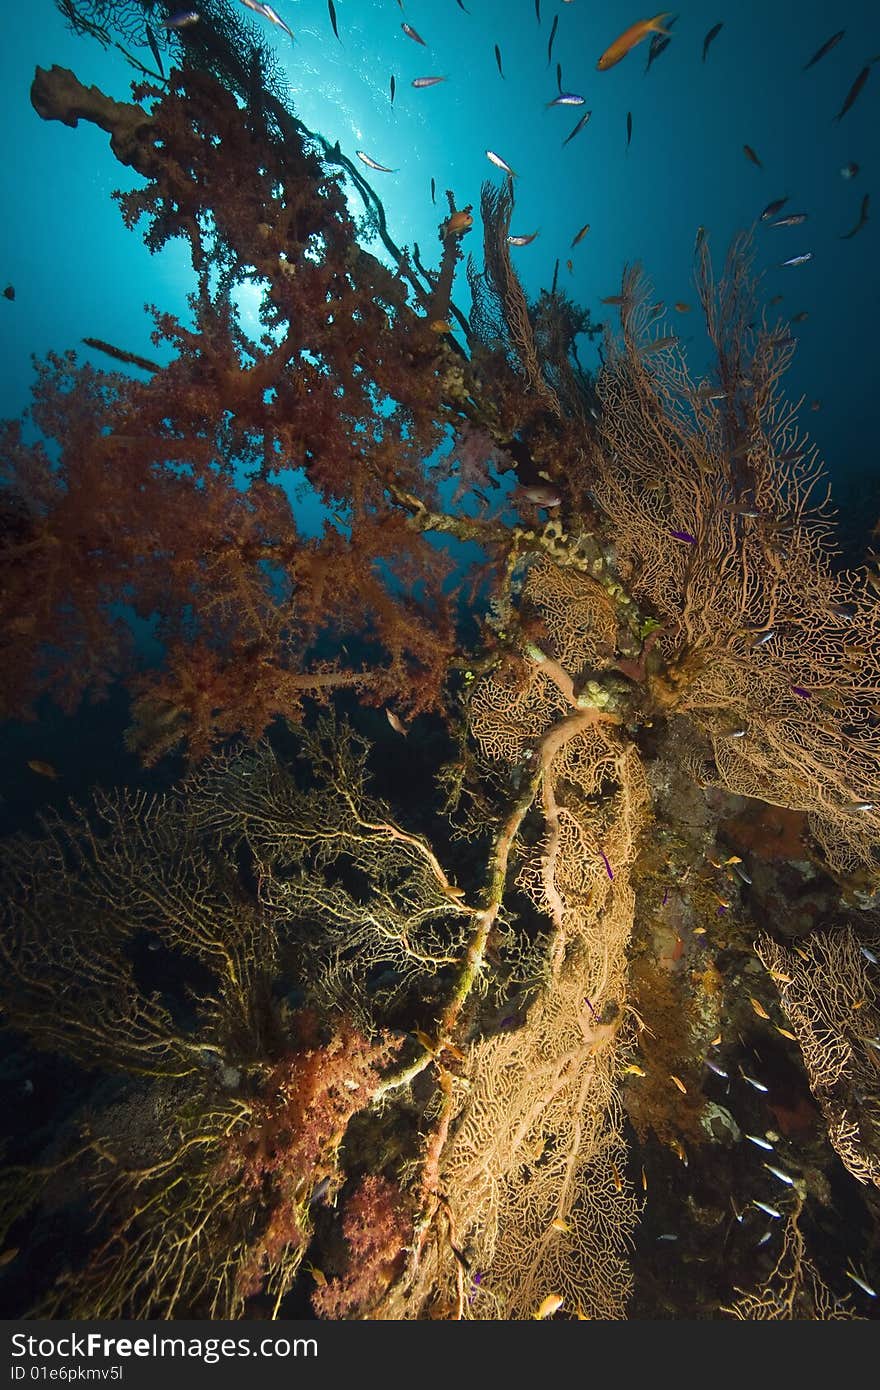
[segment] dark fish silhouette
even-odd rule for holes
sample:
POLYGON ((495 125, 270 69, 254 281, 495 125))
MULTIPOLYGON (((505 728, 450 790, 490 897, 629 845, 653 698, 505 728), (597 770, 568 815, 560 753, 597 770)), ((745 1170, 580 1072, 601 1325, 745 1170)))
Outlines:
POLYGON ((436 205, 436 187, 435 180, 432 176, 430 187, 431 187, 431 194, 432 204, 436 205))
POLYGON ((852 106, 863 88, 868 78, 870 71, 870 64, 867 64, 860 72, 849 91, 840 110, 834 118, 838 123, 852 106))
POLYGON ((155 36, 149 24, 145 24, 145 28, 147 40, 153 56, 156 62, 160 74, 164 79, 165 73, 161 55, 157 45, 155 36))
POLYGON ((743 150, 748 159, 752 162, 759 168, 764 168, 761 161, 752 147, 744 143, 743 150))
POLYGON ((557 62, 557 82, 558 90, 561 95, 562 92, 562 66, 560 62, 557 62))
POLYGON ((632 113, 628 111, 626 119, 627 138, 626 145, 627 151, 630 145, 632 133, 632 113))
POLYGON ((772 201, 765 207, 760 216, 760 220, 766 221, 776 216, 781 210, 788 200, 788 196, 786 196, 772 201))
POLYGON ((500 76, 504 79, 504 74, 502 64, 502 58, 500 48, 498 44, 495 44, 494 49, 496 62, 500 76))
POLYGON ((404 21, 401 26, 401 28, 406 35, 423 46, 427 46, 426 42, 421 37, 414 28, 404 21))
POLYGON ((391 74, 390 83, 390 101, 393 106, 396 88, 396 83, 395 76, 391 74))
POLYGON ((589 109, 581 117, 571 132, 562 142, 563 146, 573 139, 584 127, 590 119, 592 113, 589 109))
POLYGON ((676 22, 678 15, 674 16, 668 20, 665 33, 655 33, 652 37, 645 69, 646 75, 652 64, 665 50, 671 41, 671 36, 668 32, 676 22))
POLYGON ((328 0, 328 5, 329 15, 333 31, 338 40, 340 39, 337 22, 337 17, 333 0, 328 0))
POLYGON ((535 8, 537 21, 540 26, 541 21, 540 6, 540 0, 535 0, 535 8))
POLYGON ((553 42, 557 31, 559 15, 557 14, 554 18, 550 34, 548 45, 548 67, 551 62, 553 42))
POLYGON ((709 47, 720 32, 723 27, 723 21, 719 21, 709 30, 704 39, 702 53, 702 61, 705 62, 709 47))
POLYGON ((841 235, 840 239, 849 239, 856 235, 868 221, 869 194, 866 193, 862 200, 859 218, 855 226, 847 233, 841 235))
POLYGON ((835 47, 844 36, 846 30, 841 30, 834 34, 822 45, 805 65, 802 70, 805 71, 821 60, 825 55, 835 47))

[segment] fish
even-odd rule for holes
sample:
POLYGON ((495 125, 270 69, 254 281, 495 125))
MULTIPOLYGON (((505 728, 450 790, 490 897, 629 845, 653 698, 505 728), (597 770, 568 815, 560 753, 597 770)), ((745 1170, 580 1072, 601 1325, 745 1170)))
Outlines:
POLYGON ((581 95, 574 93, 561 93, 550 101, 545 104, 547 108, 557 106, 579 106, 585 104, 585 98, 581 95))
POLYGON ((780 268, 797 266, 808 263, 812 258, 813 252, 806 252, 788 259, 780 263, 780 268))
POLYGON ((627 132, 626 149, 628 150, 630 146, 632 134, 632 113, 628 110, 626 118, 626 128, 627 132))
POLYGON ((766 1151, 773 1151, 773 1144, 759 1136, 746 1133, 744 1137, 757 1146, 766 1151))
POLYGON ((663 27, 663 23, 672 12, 660 12, 652 18, 637 21, 620 34, 602 54, 596 65, 598 71, 606 71, 621 61, 636 46, 652 33, 667 34, 668 30, 663 27))
POLYGON ((852 161, 841 167, 840 172, 840 176, 846 180, 850 180, 858 174, 860 167, 857 163, 852 161))
POLYGON ((562 66, 560 62, 557 62, 556 68, 557 80, 557 89, 560 94, 562 93, 562 66))
POLYGON ((375 171, 382 172, 395 173, 399 171, 382 165, 374 160, 363 151, 357 151, 356 155, 365 165, 375 171))
POLYGON ((772 219, 777 215, 788 201, 788 196, 786 196, 769 202, 760 215, 760 220, 765 221, 772 219))
POLYGON ((404 33, 413 40, 423 46, 428 46, 424 40, 411 25, 406 22, 402 22, 401 27, 404 33))
POLYGON ((678 1076, 670 1073, 670 1078, 679 1091, 683 1094, 687 1095, 687 1089, 685 1085, 678 1076))
POLYGON ((609 861, 606 855, 602 849, 600 849, 599 853, 603 861, 604 866, 609 879, 614 880, 614 874, 609 861))
POLYGON ((156 39, 151 26, 147 23, 145 26, 146 37, 153 56, 156 62, 159 72, 163 79, 165 76, 164 67, 160 51, 157 44, 156 39))
POLYGON ((770 1240, 772 1235, 772 1230, 767 1230, 755 1244, 755 1249, 760 1248, 770 1240))
POLYGON ((768 1093, 769 1089, 766 1085, 747 1074, 746 1074, 740 1064, 739 1069, 742 1078, 755 1089, 762 1093, 768 1093))
POLYGON ((647 1192, 648 1184, 646 1171, 644 1166, 642 1166, 641 1171, 641 1176, 643 1191, 647 1192))
POLYGON ((684 313, 690 312, 691 306, 689 303, 682 301, 678 301, 674 303, 674 308, 677 312, 684 313))
POLYGON ((162 26, 167 30, 177 30, 192 26, 200 20, 201 16, 199 12, 193 11, 181 11, 171 16, 162 26))
POLYGON ((537 1320, 542 1320, 551 1316, 563 1306, 563 1296, 555 1293, 549 1293, 542 1300, 533 1316, 537 1320))
POLYGON ((503 170, 511 177, 516 177, 516 173, 498 154, 488 148, 485 152, 488 159, 497 167, 503 170))
POLYGON ((461 10, 466 14, 470 14, 470 11, 467 10, 463 3, 463 0, 455 0, 461 10))
POLYGON ((822 45, 814 54, 806 64, 804 64, 802 70, 806 71, 818 62, 839 43, 844 36, 846 30, 841 30, 834 34, 826 41, 822 45))
MULTIPOLYGON (((653 34, 650 45, 648 57, 644 71, 646 75, 653 63, 665 50, 670 45, 672 35, 667 31, 653 34)), ((677 17, 676 15, 668 20, 668 29, 671 29, 677 17)))
POLYGON ((507 240, 510 245, 518 247, 523 247, 532 243, 540 233, 537 229, 534 233, 525 235, 508 235, 507 240))
POLYGON ((870 64, 867 64, 860 72, 853 83, 846 97, 840 110, 833 119, 838 123, 851 108, 864 86, 868 78, 870 71, 870 64))
POLYGON ((9 284, 3 289, 3 295, 7 300, 14 301, 15 297, 15 289, 13 285, 9 284))
POLYGON ((794 324, 798 324, 807 320, 809 316, 809 311, 800 311, 791 317, 790 323, 794 324))
POLYGON ((559 15, 557 14, 554 18, 552 24, 548 43, 547 54, 547 65, 550 66, 554 39, 557 31, 559 15))
POLYGON ((840 239, 850 239, 854 236, 864 227, 868 220, 869 194, 866 193, 862 200, 859 217, 856 223, 848 233, 841 235, 840 239))
POLYGON ((535 0, 535 9, 537 22, 540 26, 541 21, 540 6, 540 0, 535 0))
POLYGON ((434 177, 431 178, 430 187, 432 204, 436 206, 436 183, 434 177))
POLYGON ((695 238, 694 251, 694 255, 698 251, 703 244, 706 238, 706 229, 703 225, 698 226, 695 238))
POLYGON ((757 999, 752 996, 749 996, 749 1001, 756 1015, 762 1019, 769 1020, 769 1015, 763 1005, 757 999))
POLYGON ((704 1064, 714 1073, 724 1080, 729 1079, 728 1073, 710 1058, 704 1058, 704 1064))
POLYGON ((582 241, 590 229, 590 224, 584 224, 576 234, 571 243, 571 248, 573 248, 582 241))
POLYGON ((407 730, 405 726, 393 710, 386 708, 386 716, 389 724, 394 731, 401 735, 406 736, 407 730))
POLYGON ((19 1247, 9 1247, 0 1254, 0 1268, 3 1268, 12 1262, 17 1256, 19 1252, 19 1247))
POLYGON ((333 0, 328 0, 328 10, 332 28, 334 33, 339 41, 340 39, 337 22, 337 17, 333 0))
POLYGON ((502 63, 502 57, 500 48, 498 44, 494 44, 494 51, 496 62, 500 76, 504 79, 504 75, 502 63))
POLYGON ((566 267, 571 275, 574 273, 573 261, 569 258, 566 262, 566 267))
POLYGON ((683 1145, 678 1138, 673 1138, 670 1142, 670 1146, 684 1166, 688 1168, 688 1157, 683 1145))
POLYGON ((593 111, 589 110, 582 115, 573 129, 567 137, 561 142, 563 147, 573 139, 583 129, 590 119, 593 111))
POLYGON ((446 76, 426 76, 413 79, 411 85, 417 89, 427 88, 438 84, 448 80, 446 76))
POLYGON ((841 809, 846 811, 861 812, 867 812, 877 809, 878 803, 866 800, 861 801, 857 800, 854 800, 843 803, 841 809))
POLYGON ((763 1165, 768 1171, 788 1186, 794 1186, 794 1179, 782 1170, 765 1162, 763 1165))
POLYGON ((679 1238, 677 1234, 673 1233, 662 1233, 656 1237, 656 1241, 672 1242, 677 1241, 679 1238))
POLYGON ((45 761, 36 759, 28 760, 27 765, 30 770, 39 775, 53 780, 58 778, 59 774, 53 765, 45 761))
POLYGON ((442 229, 443 238, 456 234, 463 233, 470 229, 473 225, 473 217, 468 207, 454 212, 444 223, 442 229))
POLYGON ((636 1064, 628 1064, 623 1070, 623 1075, 631 1074, 641 1077, 645 1077, 646 1073, 641 1067, 636 1064))
POLYGON ((392 73, 390 80, 390 101, 393 106, 396 88, 396 82, 395 77, 392 73))
POLYGON ((862 944, 860 947, 860 952, 869 963, 876 965, 880 965, 880 959, 875 952, 862 944))
POLYGON ((763 168, 763 164, 753 148, 747 144, 743 144, 743 150, 748 159, 752 162, 759 168, 763 168))
POLYGON ((551 1220, 551 1229, 565 1233, 571 1232, 571 1226, 563 1219, 558 1217, 551 1220))
POLYGON ((709 30, 704 39, 702 53, 702 61, 705 63, 709 47, 720 32, 723 27, 723 21, 719 21, 709 30))
POLYGON ((752 1205, 766 1214, 775 1219, 780 1219, 782 1214, 779 1210, 761 1201, 753 1200, 752 1205))
POLYGON ((844 1271, 845 1275, 870 1297, 874 1298, 878 1297, 877 1291, 860 1275, 852 1269, 849 1268, 844 1271))
POLYGON ((454 326, 447 320, 433 319, 428 321, 427 325, 430 331, 439 335, 449 334, 454 332, 454 326))
POLYGON ((793 1042, 797 1042, 797 1038, 796 1035, 778 1025, 774 1025, 777 1031, 780 1035, 793 1042))
POLYGON ((688 544, 695 545, 697 540, 692 534, 684 530, 670 530, 669 535, 673 538, 688 544))
POLYGON ((262 3, 258 0, 239 0, 243 5, 265 18, 282 29, 293 39, 294 35, 292 31, 270 5, 262 3))
POLYGON ((678 340, 676 335, 672 334, 670 335, 665 335, 651 341, 643 346, 641 355, 646 356, 664 350, 675 344, 678 340))
POLYGON ((624 1189, 624 1184, 620 1173, 616 1165, 612 1162, 610 1166, 612 1178, 615 1188, 618 1193, 622 1193, 624 1189))
POLYGON ((781 218, 775 220, 770 224, 774 227, 788 227, 801 225, 807 220, 808 216, 807 212, 790 213, 781 218))

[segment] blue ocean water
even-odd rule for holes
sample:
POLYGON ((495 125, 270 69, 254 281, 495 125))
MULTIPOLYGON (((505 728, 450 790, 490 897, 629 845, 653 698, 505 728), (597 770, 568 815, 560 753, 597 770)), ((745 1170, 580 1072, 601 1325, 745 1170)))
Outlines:
MULTIPOLYGON (((479 204, 481 183, 505 177, 485 156, 490 148, 517 171, 514 234, 539 234, 517 253, 516 267, 530 296, 550 285, 557 262, 560 285, 601 322, 602 298, 616 292, 624 263, 640 260, 665 304, 695 303, 692 272, 696 229, 705 226, 717 264, 733 234, 752 225, 770 201, 787 197, 784 211, 809 214, 800 227, 758 227, 756 255, 765 301, 782 296, 771 315, 808 315, 794 326, 799 345, 786 390, 820 406, 804 418, 831 475, 849 557, 861 560, 869 530, 880 515, 880 474, 873 420, 877 360, 878 250, 874 216, 849 240, 879 165, 880 11, 866 0, 829 7, 814 0, 740 0, 728 6, 693 2, 676 13, 669 44, 646 72, 650 39, 608 71, 596 71, 597 58, 638 15, 626 0, 597 5, 586 0, 461 0, 337 0, 335 36, 327 0, 280 0, 276 10, 295 35, 249 14, 273 51, 298 116, 354 160, 359 149, 395 173, 368 173, 386 209, 389 232, 399 246, 417 246, 426 266, 439 261, 438 227, 451 189, 458 205, 479 204), (547 106, 558 95, 557 62, 564 91, 584 96, 584 106, 547 106), (850 110, 834 120, 864 67, 869 77, 850 110), (841 27, 844 37, 807 71, 804 64, 841 27), (592 116, 576 138, 563 142, 586 109, 592 116), (782 269, 781 261, 808 252, 810 262, 782 269), (442 75, 444 82, 417 90, 412 81, 442 75), (576 247, 571 240, 586 223, 590 229, 576 247), (847 180, 840 170, 854 163, 859 173, 847 180), (720 23, 704 57, 704 39, 720 23), (406 22, 425 43, 405 35, 406 22)), ((154 257, 124 228, 110 191, 139 182, 108 155, 106 134, 83 123, 77 131, 40 120, 27 98, 35 66, 68 65, 86 82, 122 99, 136 74, 118 47, 75 36, 52 0, 10 10, 0 57, 5 155, 0 172, 6 213, 0 233, 0 277, 16 291, 0 308, 3 363, 0 415, 16 416, 28 402, 32 354, 65 349, 89 335, 150 356, 148 303, 186 315, 185 297, 194 283, 185 248, 175 243, 154 257)), ((126 10, 128 51, 148 68, 156 68, 136 3, 93 5, 95 16, 126 10)), ((698 314, 669 315, 696 363, 705 355, 698 314)), ((469 290, 461 268, 454 299, 467 312, 469 290)), ((583 342, 581 361, 594 364, 598 346, 583 342)), ((464 243, 479 258, 479 232, 464 243)), ((364 210, 352 186, 352 209, 364 210)))

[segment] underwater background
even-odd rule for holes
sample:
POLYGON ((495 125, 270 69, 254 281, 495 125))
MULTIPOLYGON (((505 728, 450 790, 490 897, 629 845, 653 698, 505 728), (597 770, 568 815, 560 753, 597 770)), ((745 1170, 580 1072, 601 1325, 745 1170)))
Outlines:
MULTIPOLYGON (((530 300, 557 284, 600 325, 615 309, 602 302, 620 294, 623 267, 640 262, 697 379, 710 365, 693 277, 695 244, 705 236, 718 264, 735 234, 754 226, 754 267, 769 322, 787 322, 798 344, 785 384, 789 398, 805 400, 802 422, 824 461, 839 516, 840 564, 861 565, 877 539, 880 509, 877 403, 880 268, 874 193, 880 148, 880 14, 875 4, 737 0, 726 5, 692 3, 675 12, 668 45, 649 63, 650 36, 607 72, 595 69, 600 54, 637 16, 630 1, 434 0, 278 0, 277 14, 294 33, 242 9, 271 54, 274 80, 303 124, 354 161, 360 151, 389 171, 363 170, 382 202, 389 237, 430 266, 439 265, 449 189, 458 208, 479 206, 481 184, 504 175, 486 159, 491 150, 515 170, 512 233, 533 240, 514 250, 514 265, 530 300), (552 104, 561 93, 582 95, 584 104, 552 104), (816 62, 809 62, 837 29, 843 34, 816 62), (796 213, 806 214, 796 225, 772 225, 796 213), (428 76, 444 79, 420 89, 412 82, 428 76)), ((28 97, 35 67, 59 64, 122 101, 135 74, 130 59, 157 71, 145 26, 150 24, 167 73, 180 37, 161 28, 170 7, 143 2, 82 4, 100 26, 116 11, 106 44, 73 32, 63 5, 37 0, 9 11, 0 55, 4 142, 0 260, 1 419, 17 417, 29 406, 34 356, 75 347, 78 359, 107 369, 107 357, 82 342, 87 336, 164 364, 171 351, 151 341, 150 304, 187 320, 195 283, 188 247, 178 240, 152 254, 124 224, 112 192, 138 188, 143 180, 110 157, 107 133, 84 121, 76 131, 38 117, 28 97)), ((35 722, 8 721, 0 734, 0 833, 34 829, 39 811, 85 798, 96 785, 165 789, 184 767, 176 756, 147 771, 122 740, 130 716, 125 692, 112 687, 107 701, 65 716, 44 699, 35 722)), ((664 1251, 688 1237, 661 1212, 647 1220, 633 1317, 705 1316, 699 1272, 714 1233, 700 1231, 678 1305, 664 1251)), ((0 1074, 15 1144, 30 1130, 49 1135, 66 1111, 65 1092, 79 1075, 13 1050, 0 1074)), ((837 1165, 831 1217, 818 1234, 839 1273, 853 1247, 878 1277, 877 1212, 837 1165)), ((303 534, 318 534, 328 510, 300 484, 295 494, 303 534)), ((236 289, 243 328, 257 335, 259 294, 253 286, 236 289)), ((581 336, 577 360, 592 374, 601 364, 602 336, 581 336)), ((667 1151, 657 1158, 658 1184, 668 1193, 681 1179, 681 1165, 667 1151)), ((791 1073, 791 1136, 810 1097, 802 1078, 791 1073)), ((451 299, 467 317, 470 288, 460 263, 451 299)), ((390 267, 395 258, 367 226, 360 241, 390 267)), ((159 653, 147 623, 138 636, 145 661, 159 653)), ((313 1316, 301 1291, 283 1309, 290 1316, 313 1316)), ((861 1288, 859 1315, 876 1318, 876 1295, 861 1288)), ((352 215, 362 217, 364 205, 350 179, 344 186, 352 215)), ((722 1073, 708 1080, 719 1106, 727 1096, 722 1073)), ((407 797, 399 766, 384 789, 407 797)), ((429 747, 412 753, 415 768, 432 762, 429 747)), ((788 889, 776 881, 764 902, 788 889)), ((22 1307, 12 1293, 7 1316, 22 1307)))

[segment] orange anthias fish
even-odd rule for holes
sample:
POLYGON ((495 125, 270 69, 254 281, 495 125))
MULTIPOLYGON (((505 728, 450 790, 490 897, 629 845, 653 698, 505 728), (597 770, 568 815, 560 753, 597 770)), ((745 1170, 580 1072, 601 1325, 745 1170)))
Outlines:
POLYGON ((454 234, 464 233, 472 227, 474 219, 468 207, 455 212, 449 217, 443 225, 443 234, 444 238, 454 234))
POLYGON ((34 759, 27 762, 28 768, 37 774, 52 779, 57 779, 58 774, 55 768, 50 763, 40 760, 34 759))
POLYGON ((630 26, 606 49, 597 62, 597 70, 604 71, 619 63, 631 50, 652 33, 666 34, 668 31, 663 27, 663 23, 673 12, 662 12, 649 19, 639 20, 630 26))

